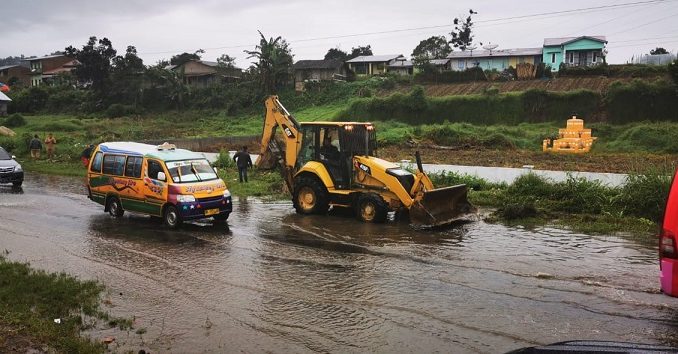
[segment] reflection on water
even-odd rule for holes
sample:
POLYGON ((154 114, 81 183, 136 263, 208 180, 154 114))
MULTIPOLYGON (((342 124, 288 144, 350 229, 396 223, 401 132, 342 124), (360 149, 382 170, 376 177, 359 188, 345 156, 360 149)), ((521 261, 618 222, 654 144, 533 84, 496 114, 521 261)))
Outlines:
POLYGON ((103 212, 103 208, 85 198, 76 179, 30 179, 23 195, 3 195, 0 200, 0 232, 13 235, 3 241, 17 254, 25 254, 43 265, 102 280, 108 287, 114 313, 136 317, 136 325, 148 330, 143 337, 117 338, 123 349, 149 348, 158 351, 170 349, 177 352, 214 351, 429 352, 433 351, 496 352, 524 346, 573 339, 600 339, 666 343, 678 330, 678 302, 657 293, 657 261, 654 247, 611 236, 595 237, 547 228, 528 230, 476 222, 436 231, 417 231, 398 221, 380 225, 358 223, 352 216, 334 212, 328 216, 297 216, 289 203, 263 203, 255 199, 237 198, 228 225, 215 225, 209 221, 190 223, 178 230, 169 230, 147 216, 128 215, 118 220, 103 212), (21 208, 5 208, 3 203, 14 203, 21 208))

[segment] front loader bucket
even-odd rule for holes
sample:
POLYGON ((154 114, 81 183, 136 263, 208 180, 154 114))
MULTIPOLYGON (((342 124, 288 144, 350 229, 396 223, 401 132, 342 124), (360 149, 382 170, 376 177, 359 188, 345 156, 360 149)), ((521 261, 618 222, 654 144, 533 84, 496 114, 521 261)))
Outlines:
POLYGON ((467 188, 465 184, 437 189, 425 192, 421 200, 414 202, 409 211, 410 219, 412 226, 426 228, 443 226, 468 217, 476 213, 477 209, 467 200, 467 188))

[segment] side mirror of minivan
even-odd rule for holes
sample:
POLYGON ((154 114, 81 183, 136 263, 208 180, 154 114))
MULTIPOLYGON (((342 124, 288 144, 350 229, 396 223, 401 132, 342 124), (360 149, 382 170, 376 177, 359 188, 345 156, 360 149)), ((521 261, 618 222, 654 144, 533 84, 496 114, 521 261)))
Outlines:
POLYGON ((158 172, 157 179, 160 181, 166 181, 166 176, 164 172, 158 172))
POLYGON ((17 158, 15 157, 17 156, 13 155, 10 157, 14 160, 17 158))
POLYGON ((218 171, 217 167, 213 167, 215 173, 218 173, 218 171))

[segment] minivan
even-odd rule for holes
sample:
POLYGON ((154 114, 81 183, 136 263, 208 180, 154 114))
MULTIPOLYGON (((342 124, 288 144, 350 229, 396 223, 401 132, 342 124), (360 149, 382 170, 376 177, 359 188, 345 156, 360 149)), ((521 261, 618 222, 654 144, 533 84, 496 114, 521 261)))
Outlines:
POLYGON ((223 180, 218 177, 216 171, 202 154, 182 149, 177 149, 174 145, 166 143, 158 146, 131 142, 106 142, 98 145, 94 151, 88 167, 88 198, 104 206, 104 210, 116 217, 121 217, 125 211, 145 214, 161 218, 167 227, 174 228, 180 226, 183 221, 209 218, 213 218, 217 221, 226 221, 232 210, 232 202, 230 193, 223 180))

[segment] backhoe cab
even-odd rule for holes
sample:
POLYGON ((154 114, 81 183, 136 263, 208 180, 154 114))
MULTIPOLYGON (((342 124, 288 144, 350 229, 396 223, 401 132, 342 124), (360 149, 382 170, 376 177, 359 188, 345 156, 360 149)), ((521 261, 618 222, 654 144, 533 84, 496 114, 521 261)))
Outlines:
POLYGON ((276 96, 270 96, 266 101, 266 119, 261 143, 262 149, 256 164, 259 168, 272 168, 278 165, 292 195, 293 206, 299 214, 325 214, 331 206, 352 208, 359 219, 368 222, 384 222, 389 211, 409 211, 410 223, 420 227, 431 227, 445 225, 474 214, 477 209, 467 201, 467 189, 465 185, 435 189, 430 179, 423 171, 420 158, 417 152, 418 171, 414 174, 395 164, 376 157, 376 133, 372 123, 356 122, 310 122, 298 123, 281 104, 276 96), (280 139, 275 138, 276 127, 281 127, 280 139))

